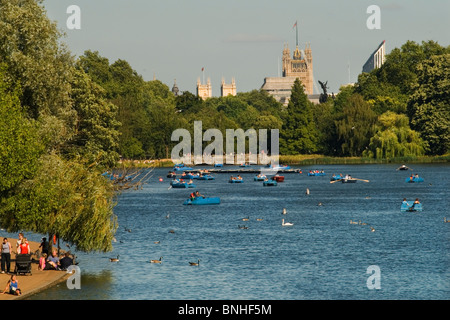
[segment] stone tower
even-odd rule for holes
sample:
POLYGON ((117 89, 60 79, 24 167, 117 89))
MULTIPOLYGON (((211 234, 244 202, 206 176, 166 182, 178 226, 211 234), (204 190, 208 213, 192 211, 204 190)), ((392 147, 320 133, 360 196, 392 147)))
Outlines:
POLYGON ((291 59, 290 55, 290 51, 287 44, 284 46, 282 58, 282 76, 288 78, 297 78, 301 81, 305 88, 305 94, 313 94, 313 68, 312 53, 310 44, 307 44, 303 53, 297 46, 291 59))
POLYGON ((210 78, 208 78, 207 83, 208 84, 202 84, 200 80, 200 78, 198 78, 197 83, 197 96, 201 97, 204 100, 212 97, 212 90, 210 78))
POLYGON ((226 84, 224 78, 222 78, 221 87, 221 96, 224 97, 228 96, 229 95, 236 96, 236 85, 235 80, 233 77, 231 84, 226 84))
POLYGON ((174 81, 174 84, 172 88, 172 91, 175 96, 178 96, 179 92, 179 89, 176 83, 176 78, 174 81))

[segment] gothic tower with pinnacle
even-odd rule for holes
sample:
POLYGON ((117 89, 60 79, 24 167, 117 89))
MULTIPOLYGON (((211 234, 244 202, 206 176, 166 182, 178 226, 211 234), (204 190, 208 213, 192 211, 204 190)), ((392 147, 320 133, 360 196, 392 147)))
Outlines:
POLYGON ((226 84, 224 78, 222 78, 221 87, 221 96, 224 97, 228 96, 229 95, 236 96, 236 85, 235 80, 233 77, 231 84, 226 84))
POLYGON ((212 97, 212 92, 211 81, 209 77, 206 84, 202 84, 200 80, 200 78, 198 78, 197 83, 197 96, 201 97, 204 100, 212 97))
POLYGON ((287 44, 283 48, 282 65, 282 76, 290 78, 290 77, 297 78, 301 81, 304 86, 306 94, 313 94, 313 68, 312 53, 310 44, 306 44, 305 50, 301 51, 297 45, 292 57, 291 59, 290 55, 290 51, 287 44))

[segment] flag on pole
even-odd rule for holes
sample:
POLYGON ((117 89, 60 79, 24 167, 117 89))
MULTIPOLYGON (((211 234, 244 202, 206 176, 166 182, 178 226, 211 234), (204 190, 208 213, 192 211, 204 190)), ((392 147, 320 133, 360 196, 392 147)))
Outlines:
POLYGON ((204 71, 204 67, 202 67, 202 73, 204 71))
POLYGON ((297 20, 293 26, 294 29, 297 25, 297 20))

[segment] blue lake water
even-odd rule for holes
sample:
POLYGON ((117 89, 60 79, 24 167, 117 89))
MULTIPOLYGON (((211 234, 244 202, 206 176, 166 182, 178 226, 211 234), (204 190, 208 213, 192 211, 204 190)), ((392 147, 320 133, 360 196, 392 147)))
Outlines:
POLYGON ((30 298, 41 299, 223 300, 236 299, 248 300, 364 299, 450 299, 449 223, 444 223, 444 217, 450 219, 449 196, 450 166, 446 164, 420 164, 412 166, 415 171, 396 171, 397 165, 332 165, 304 166, 302 174, 284 174, 286 180, 275 187, 263 187, 261 182, 253 182, 254 174, 243 174, 245 183, 239 184, 228 184, 229 174, 215 174, 216 180, 194 182, 203 195, 221 198, 221 204, 208 206, 182 206, 192 189, 169 189, 168 169, 155 169, 152 179, 142 190, 128 190, 119 195, 115 210, 119 223, 113 253, 88 253, 76 252, 81 270, 81 290, 70 290, 62 283, 30 298), (347 173, 356 178, 371 180, 367 183, 361 181, 353 184, 329 183, 332 173, 347 173), (423 212, 400 212, 401 200, 406 197, 409 201, 419 198, 423 205, 423 212), (372 265, 379 266, 380 289, 368 289, 367 280, 372 274, 366 271, 372 265), (405 179, 413 172, 418 174, 426 180, 422 183, 406 183, 405 179), (325 169, 326 176, 312 177, 307 175, 308 169, 325 169), (120 255, 120 263, 111 263, 108 258, 120 255), (162 264, 148 263, 152 259, 158 259, 162 256, 162 264), (281 218, 295 225, 282 227, 281 218), (190 266, 189 262, 199 260, 200 266, 190 266), (367 225, 350 224, 350 220, 359 221, 367 225), (237 225, 246 225, 249 229, 239 229, 237 225), (286 215, 281 214, 284 207, 287 211, 286 215), (304 194, 308 187, 310 195, 304 194), (250 221, 241 221, 248 216, 250 221))

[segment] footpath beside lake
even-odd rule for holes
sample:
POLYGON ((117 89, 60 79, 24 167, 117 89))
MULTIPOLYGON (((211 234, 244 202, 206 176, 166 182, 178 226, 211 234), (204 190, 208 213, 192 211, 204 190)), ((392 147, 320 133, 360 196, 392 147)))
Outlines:
MULTIPOLYGON (((0 300, 7 300, 24 299, 33 294, 37 293, 65 280, 70 276, 66 271, 44 270, 46 271, 38 270, 38 263, 32 263, 32 275, 17 275, 17 279, 19 284, 19 288, 23 291, 21 296, 16 296, 9 294, 2 294, 5 288, 7 283, 14 271, 15 266, 15 262, 11 260, 10 274, 5 273, 0 275, 0 300)), ((35 242, 29 242, 31 250, 34 253, 39 247, 39 243, 35 242)), ((15 244, 18 239, 8 238, 8 240, 11 244, 13 251, 15 251, 15 244)), ((13 253, 10 258, 15 260, 15 254, 13 253)), ((5 236, 1 236, 2 240, 5 236)))

